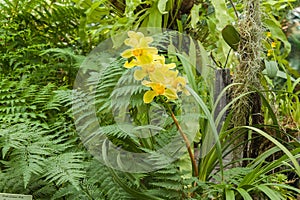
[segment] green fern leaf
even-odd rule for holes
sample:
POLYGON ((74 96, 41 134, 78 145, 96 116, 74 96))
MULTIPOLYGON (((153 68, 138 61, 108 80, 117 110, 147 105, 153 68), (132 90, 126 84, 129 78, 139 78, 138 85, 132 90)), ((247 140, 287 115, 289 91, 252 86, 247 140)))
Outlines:
POLYGON ((55 156, 53 156, 48 159, 46 172, 44 174, 46 180, 50 182, 54 182, 59 185, 70 182, 75 188, 79 189, 80 181, 82 179, 85 177, 84 165, 83 165, 82 161, 84 157, 84 154, 80 152, 68 152, 70 153, 66 153, 55 156))

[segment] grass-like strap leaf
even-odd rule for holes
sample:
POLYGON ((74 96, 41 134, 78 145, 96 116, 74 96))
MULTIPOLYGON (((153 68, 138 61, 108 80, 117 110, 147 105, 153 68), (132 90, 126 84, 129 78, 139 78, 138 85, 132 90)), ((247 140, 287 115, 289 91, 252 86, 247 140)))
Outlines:
POLYGON ((211 129, 212 134, 216 141, 216 151, 220 166, 221 176, 224 177, 223 170, 222 152, 221 144, 219 140, 218 132, 216 128, 216 124, 215 123, 212 115, 207 107, 203 101, 199 96, 194 90, 187 86, 187 88, 190 93, 195 99, 196 101, 199 105, 205 114, 208 120, 209 124, 209 125, 211 129))
POLYGON ((258 185, 255 187, 264 193, 272 200, 282 200, 286 199, 281 195, 282 194, 278 192, 274 190, 273 190, 267 186, 265 185, 258 185))
POLYGON ((295 158, 289 150, 282 144, 274 138, 265 132, 257 128, 248 126, 244 126, 244 128, 252 130, 258 133, 263 136, 269 140, 281 149, 289 158, 293 164, 295 168, 296 173, 300 176, 300 168, 299 164, 295 158))
POLYGON ((245 189, 241 188, 236 188, 236 189, 243 198, 245 200, 252 200, 252 197, 250 195, 245 189))

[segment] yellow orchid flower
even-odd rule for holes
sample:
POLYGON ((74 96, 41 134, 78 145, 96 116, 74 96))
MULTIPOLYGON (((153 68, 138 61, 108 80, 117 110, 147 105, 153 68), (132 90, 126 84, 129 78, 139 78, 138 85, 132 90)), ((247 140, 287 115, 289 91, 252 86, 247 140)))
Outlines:
POLYGON ((174 81, 173 79, 172 87, 175 88, 176 88, 177 92, 181 92, 181 91, 185 93, 186 95, 190 95, 190 94, 186 88, 185 85, 186 87, 186 79, 184 77, 178 76, 174 81))
POLYGON ((149 77, 152 82, 160 82, 168 86, 172 86, 173 81, 175 80, 178 75, 178 70, 171 70, 168 68, 164 66, 160 66, 162 67, 156 67, 154 71, 153 72, 149 74, 149 77))
POLYGON ((267 55, 268 57, 272 55, 273 54, 273 50, 268 49, 270 50, 267 51, 267 55))
POLYGON ((141 69, 139 69, 135 70, 134 75, 135 80, 141 80, 152 72, 155 71, 155 65, 156 64, 153 63, 149 64, 141 65, 141 69))
POLYGON ((129 68, 131 68, 135 66, 139 66, 145 64, 150 64, 153 60, 153 56, 157 54, 158 50, 157 49, 153 47, 149 47, 149 43, 150 43, 154 40, 150 37, 145 37, 142 32, 137 32, 129 31, 128 34, 129 38, 124 41, 125 45, 133 47, 130 49, 128 49, 121 53, 121 57, 128 58, 134 57, 136 58, 128 62, 128 60, 124 65, 124 67, 129 68))
POLYGON ((175 89, 176 92, 183 92, 187 95, 189 95, 189 93, 185 87, 186 85, 186 80, 184 77, 180 76, 178 76, 178 70, 169 70, 169 69, 165 67, 160 67, 162 68, 156 68, 155 71, 149 74, 149 77, 152 82, 158 82, 162 83, 167 86, 166 87, 175 89))
POLYGON ((272 48, 276 48, 277 44, 276 42, 272 42, 271 45, 272 48))
POLYGON ((155 56, 154 57, 154 63, 159 64, 160 64, 161 67, 165 67, 169 69, 173 69, 176 68, 176 64, 175 63, 165 64, 165 57, 163 56, 157 55, 155 56))
POLYGON ((148 46, 152 41, 153 43, 153 38, 151 37, 145 37, 143 33, 139 32, 130 31, 127 33, 128 35, 130 37, 123 42, 128 46, 130 46, 134 48, 144 47, 148 47, 148 46))
POLYGON ((165 57, 158 55, 158 50, 153 47, 149 47, 149 44, 154 40, 150 37, 145 37, 141 32, 137 32, 129 31, 128 34, 129 38, 124 41, 125 45, 133 47, 124 51, 121 56, 128 59, 127 63, 126 61, 123 67, 130 68, 137 66, 140 68, 136 69, 134 73, 134 78, 137 80, 142 80, 148 76, 148 80, 149 81, 145 80, 141 83, 144 85, 151 88, 151 90, 147 91, 144 95, 143 99, 146 104, 152 102, 155 97, 161 95, 173 100, 178 98, 177 92, 183 92, 189 95, 189 93, 185 87, 186 85, 186 81, 184 77, 178 76, 178 70, 171 70, 176 68, 176 64, 174 63, 165 64, 165 57))
POLYGON ((165 58, 164 56, 154 55, 154 59, 152 63, 150 64, 145 64, 140 66, 141 68, 142 69, 137 69, 134 74, 134 78, 137 80, 141 80, 148 75, 149 75, 154 72, 155 72, 155 70, 159 68, 159 69, 163 69, 163 74, 168 72, 170 68, 171 69, 172 69, 176 67, 176 65, 175 63, 165 64, 165 58))
POLYGON ((151 87, 152 90, 147 91, 144 95, 143 97, 143 101, 146 103, 151 103, 156 96, 162 95, 166 97, 168 98, 166 99, 173 99, 173 100, 178 98, 177 93, 176 95, 176 90, 172 88, 166 88, 166 86, 164 84, 155 82, 143 81, 143 83, 142 84, 148 87, 151 87))

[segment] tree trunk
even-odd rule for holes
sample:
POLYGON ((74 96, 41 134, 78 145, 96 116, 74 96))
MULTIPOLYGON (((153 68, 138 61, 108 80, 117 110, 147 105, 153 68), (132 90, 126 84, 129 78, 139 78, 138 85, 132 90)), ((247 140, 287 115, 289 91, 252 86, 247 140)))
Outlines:
MULTIPOLYGON (((240 41, 238 50, 239 56, 239 64, 234 72, 233 81, 235 83, 240 83, 233 89, 233 98, 239 97, 241 95, 250 92, 254 92, 239 99, 233 106, 233 114, 232 123, 234 127, 259 124, 262 119, 260 115, 261 111, 261 101, 259 96, 254 90, 260 88, 259 74, 261 71, 261 55, 262 49, 261 45, 262 35, 262 27, 260 15, 260 0, 244 0, 244 14, 239 22, 239 30, 241 41, 240 41)), ((256 157, 258 152, 259 138, 254 139, 249 144, 248 139, 248 134, 246 134, 235 142, 235 146, 244 142, 246 143, 243 145, 234 152, 233 158, 234 160, 239 159, 242 157, 256 157), (240 155, 242 151, 244 155, 240 155)), ((254 133, 251 137, 257 137, 254 133)))

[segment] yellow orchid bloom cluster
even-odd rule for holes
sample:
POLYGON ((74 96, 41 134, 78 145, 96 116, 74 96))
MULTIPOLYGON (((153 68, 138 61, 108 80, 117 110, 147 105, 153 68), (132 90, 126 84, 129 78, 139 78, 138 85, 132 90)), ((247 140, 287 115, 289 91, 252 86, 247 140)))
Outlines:
POLYGON ((148 91, 144 95, 143 100, 145 103, 149 103, 153 101, 154 97, 161 95, 167 97, 168 100, 173 100, 178 99, 177 93, 182 91, 188 95, 188 91, 185 89, 186 83, 186 79, 178 75, 178 70, 172 70, 177 67, 175 63, 165 64, 165 56, 158 55, 158 50, 154 47, 150 47, 149 44, 154 41, 152 37, 145 37, 143 33, 139 32, 129 31, 128 33, 128 37, 124 42, 126 45, 132 47, 124 51, 120 56, 129 60, 125 62, 124 67, 129 68, 138 67, 134 73, 134 78, 137 80, 143 80, 142 84, 153 89, 148 91))

